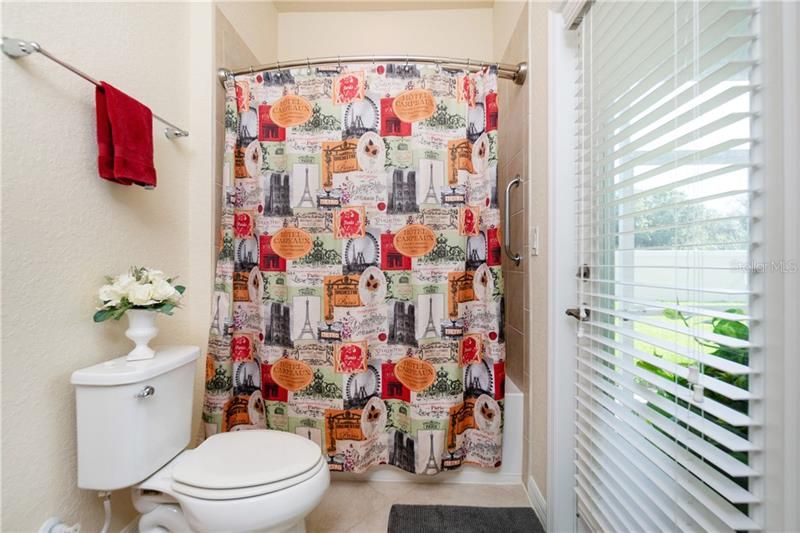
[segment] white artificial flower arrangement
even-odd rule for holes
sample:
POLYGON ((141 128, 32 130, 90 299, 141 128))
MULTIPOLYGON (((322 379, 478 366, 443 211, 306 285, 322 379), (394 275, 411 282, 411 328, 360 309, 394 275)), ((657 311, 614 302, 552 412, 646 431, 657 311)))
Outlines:
POLYGON ((167 278, 162 271, 141 267, 131 267, 128 273, 106 278, 107 283, 99 289, 98 295, 102 305, 94 315, 94 322, 100 322, 112 318, 117 320, 123 316, 126 311, 133 309, 150 310, 171 315, 174 309, 179 306, 181 297, 185 290, 184 286, 174 284, 175 278, 167 278))

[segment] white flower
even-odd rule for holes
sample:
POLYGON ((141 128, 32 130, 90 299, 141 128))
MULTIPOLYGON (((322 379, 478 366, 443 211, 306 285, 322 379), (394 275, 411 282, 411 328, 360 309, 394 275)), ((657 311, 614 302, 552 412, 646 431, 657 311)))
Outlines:
POLYGON ((155 284, 160 281, 167 279, 163 271, 152 269, 154 270, 147 270, 145 276, 146 280, 151 283, 155 284))
POLYGON ((152 294, 152 298, 160 302, 168 300, 178 294, 174 287, 164 278, 152 283, 153 289, 152 294))
POLYGON ((98 292, 99 297, 102 302, 104 302, 104 307, 108 308, 117 306, 124 294, 119 292, 113 285, 107 284, 101 287, 98 292))
POLYGON ((158 302, 152 299, 153 293, 153 285, 149 284, 136 284, 131 286, 127 293, 128 300, 135 306, 144 306, 151 305, 158 302))
POLYGON ((122 295, 126 295, 137 283, 136 279, 132 276, 128 274, 122 274, 113 280, 113 286, 117 292, 118 292, 122 295))

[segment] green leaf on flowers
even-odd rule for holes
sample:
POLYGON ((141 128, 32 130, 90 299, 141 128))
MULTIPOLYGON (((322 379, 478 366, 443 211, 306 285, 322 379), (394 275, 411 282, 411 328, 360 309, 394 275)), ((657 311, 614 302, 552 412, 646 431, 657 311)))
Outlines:
POLYGON ((94 322, 98 323, 106 320, 113 317, 115 309, 102 309, 95 312, 93 318, 94 322))

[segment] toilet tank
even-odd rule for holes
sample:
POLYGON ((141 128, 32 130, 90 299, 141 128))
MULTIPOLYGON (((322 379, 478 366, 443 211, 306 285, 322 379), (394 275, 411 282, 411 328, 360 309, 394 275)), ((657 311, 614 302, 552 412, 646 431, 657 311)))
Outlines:
POLYGON ((153 359, 129 362, 124 356, 76 371, 72 374, 71 383, 75 386, 76 402, 78 466, 78 486, 83 489, 106 491, 129 487, 149 477, 183 450, 190 442, 195 364, 200 348, 193 346, 175 346, 156 349, 156 355, 153 359))

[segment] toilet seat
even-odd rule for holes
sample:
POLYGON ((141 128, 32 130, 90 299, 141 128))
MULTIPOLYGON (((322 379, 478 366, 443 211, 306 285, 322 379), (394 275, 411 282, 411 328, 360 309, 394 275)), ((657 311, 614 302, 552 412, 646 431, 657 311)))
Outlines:
POLYGON ((318 464, 306 472, 298 476, 263 485, 259 485, 230 489, 210 489, 184 484, 177 481, 173 480, 172 487, 175 491, 188 497, 210 500, 234 500, 264 495, 279 491, 302 483, 314 477, 323 469, 327 468, 327 464, 324 459, 320 457, 318 464))
POLYGON ((301 436, 286 432, 270 430, 250 430, 218 434, 209 438, 195 449, 184 453, 175 460, 171 473, 173 490, 186 496, 211 500, 228 500, 252 497, 272 493, 298 484, 314 476, 327 465, 317 444, 301 436))

